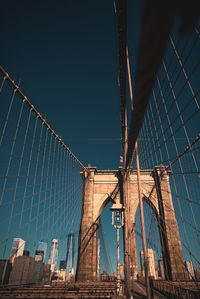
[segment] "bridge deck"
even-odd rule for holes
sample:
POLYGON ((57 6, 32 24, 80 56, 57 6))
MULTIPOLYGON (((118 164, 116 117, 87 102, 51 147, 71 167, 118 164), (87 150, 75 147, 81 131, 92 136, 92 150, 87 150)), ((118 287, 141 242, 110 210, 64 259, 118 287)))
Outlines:
POLYGON ((116 294, 116 282, 86 282, 66 283, 58 283, 51 286, 38 286, 32 287, 12 286, 0 287, 0 298, 59 298, 113 298, 116 294))

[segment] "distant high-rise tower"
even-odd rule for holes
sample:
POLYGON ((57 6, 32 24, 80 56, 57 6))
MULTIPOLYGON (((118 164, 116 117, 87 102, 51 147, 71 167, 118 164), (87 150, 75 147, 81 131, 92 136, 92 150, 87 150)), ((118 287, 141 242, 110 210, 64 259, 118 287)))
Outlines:
POLYGON ((37 251, 43 251, 44 252, 43 261, 45 261, 46 254, 47 250, 47 243, 43 242, 39 242, 38 246, 37 251))
POLYGON ((58 241, 56 239, 52 239, 51 253, 49 257, 49 262, 47 263, 51 264, 51 271, 54 271, 56 268, 57 261, 58 249, 58 241))
POLYGON ((194 266, 193 265, 192 261, 186 261, 185 264, 187 270, 189 275, 189 279, 191 280, 195 278, 194 266))
MULTIPOLYGON (((154 249, 147 248, 147 254, 149 270, 149 275, 155 278, 157 278, 156 268, 156 264, 155 251, 152 250, 154 249)), ((140 256, 141 268, 142 276, 145 276, 144 263, 144 255, 143 251, 140 252, 140 256)))
POLYGON ((159 259, 161 260, 158 260, 158 269, 159 277, 162 277, 160 278, 165 279, 165 277, 164 264, 163 259, 159 259))
POLYGON ((23 256, 23 253, 25 245, 25 241, 23 239, 19 238, 14 238, 11 252, 11 257, 15 255, 18 256, 23 256))
POLYGON ((74 273, 74 252, 75 238, 74 233, 71 233, 69 234, 68 235, 67 250, 66 255, 66 277, 70 276, 68 275, 73 275, 74 273))

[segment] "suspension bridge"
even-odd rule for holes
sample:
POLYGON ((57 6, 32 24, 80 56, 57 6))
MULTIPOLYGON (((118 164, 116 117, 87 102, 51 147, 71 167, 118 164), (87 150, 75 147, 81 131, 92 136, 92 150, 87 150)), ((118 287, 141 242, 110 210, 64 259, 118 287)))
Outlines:
POLYGON ((127 1, 118 0, 115 4, 118 44, 119 85, 121 137, 121 162, 118 169, 99 169, 92 165, 85 165, 39 111, 29 97, 24 95, 23 88, 9 74, 9 70, 0 67, 0 96, 1 100, 0 123, 0 220, 1 224, 0 239, 0 275, 1 283, 0 292, 2 298, 18 297, 47 298, 123 298, 198 298, 200 293, 200 198, 200 161, 199 157, 200 125, 199 83, 200 69, 200 28, 196 12, 184 6, 180 11, 175 4, 173 10, 168 6, 160 7, 156 0, 150 4, 144 1, 141 30, 139 40, 135 67, 133 68, 130 43, 127 1), (59 262, 66 275, 63 279, 54 280, 55 274, 59 277, 59 262), (32 277, 28 271, 37 261, 40 266, 32 277), (25 263, 30 265, 25 276, 25 263), (46 279, 44 274, 49 268, 49 275, 46 279), (41 250, 38 243, 46 245, 41 250), (19 244, 14 248, 14 239, 19 244))

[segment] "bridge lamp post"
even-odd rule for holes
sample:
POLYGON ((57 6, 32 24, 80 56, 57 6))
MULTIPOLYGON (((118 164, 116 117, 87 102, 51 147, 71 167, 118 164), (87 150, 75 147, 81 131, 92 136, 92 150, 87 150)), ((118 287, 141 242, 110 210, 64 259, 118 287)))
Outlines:
POLYGON ((124 224, 124 217, 123 212, 124 208, 123 208, 122 204, 118 203, 115 203, 110 209, 112 212, 112 225, 116 228, 117 232, 117 292, 119 292, 121 283, 120 272, 119 255, 119 230, 124 224))

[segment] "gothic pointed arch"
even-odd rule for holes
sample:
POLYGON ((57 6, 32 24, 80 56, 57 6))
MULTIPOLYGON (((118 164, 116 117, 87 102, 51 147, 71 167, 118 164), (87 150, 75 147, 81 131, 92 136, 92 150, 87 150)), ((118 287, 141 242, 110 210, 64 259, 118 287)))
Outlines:
MULTIPOLYGON (((82 213, 79 235, 79 245, 78 260, 76 276, 76 280, 97 280, 97 273, 98 229, 98 219, 106 204, 114 197, 111 196, 115 193, 115 196, 122 196, 124 191, 118 192, 114 192, 119 181, 119 170, 98 170, 93 167, 89 167, 82 173, 83 181, 83 190, 82 213)), ((169 181, 169 174, 164 166, 158 166, 151 170, 141 170, 141 182, 143 199, 154 211, 157 217, 161 239, 161 244, 163 253, 165 272, 167 279, 174 280, 187 278, 182 251, 178 227, 174 211, 169 181)), ((135 216, 139 202, 138 197, 137 174, 135 170, 131 169, 126 177, 127 195, 127 207, 124 214, 127 221, 124 227, 124 233, 128 238, 124 238, 125 246, 125 255, 130 258, 125 258, 125 267, 130 275, 131 279, 135 279, 137 274, 137 258, 135 234, 135 216)))

